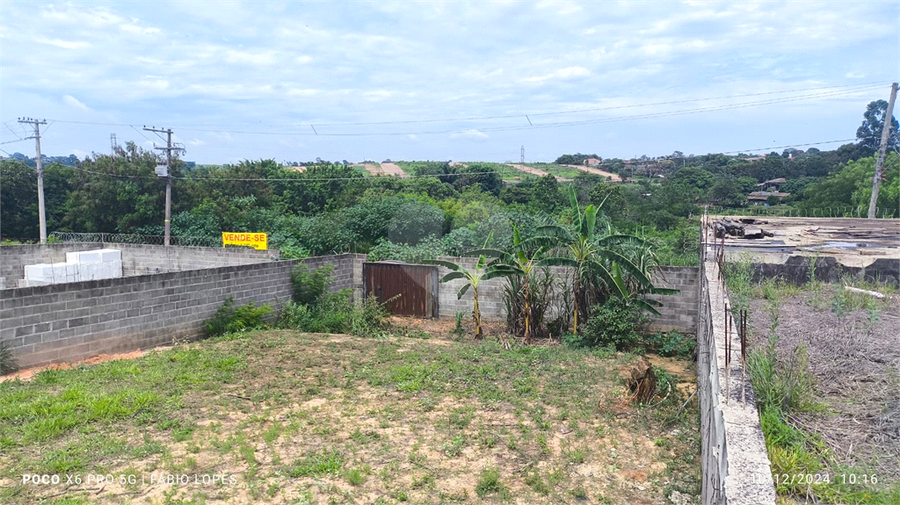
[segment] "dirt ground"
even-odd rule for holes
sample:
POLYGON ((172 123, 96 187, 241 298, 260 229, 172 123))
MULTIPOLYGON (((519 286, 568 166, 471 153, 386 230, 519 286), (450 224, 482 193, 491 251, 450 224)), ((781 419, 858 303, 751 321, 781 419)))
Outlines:
POLYGON ((816 398, 827 406, 825 413, 807 412, 791 416, 790 420, 804 430, 819 435, 828 446, 838 464, 871 469, 884 482, 900 480, 900 346, 900 295, 893 294, 880 301, 863 294, 849 293, 833 285, 822 285, 816 290, 808 290, 780 299, 753 299, 750 303, 751 349, 763 348, 776 318, 775 331, 780 338, 777 345, 779 356, 787 360, 794 346, 803 345, 808 349, 809 370, 814 374, 816 398))
POLYGON ((368 163, 363 166, 371 175, 389 175, 403 177, 409 177, 402 168, 393 163, 388 163, 372 164, 368 163))
MULTIPOLYGON (((123 359, 134 359, 143 356, 146 352, 139 349, 134 351, 126 353, 110 354, 102 354, 87 359, 74 362, 60 363, 56 363, 44 366, 28 368, 4 375, 0 376, 0 383, 7 381, 19 380, 26 381, 32 380, 36 374, 48 370, 63 370, 80 366, 95 364, 107 361, 123 359)), ((162 350, 167 349, 170 347, 160 347, 155 350, 162 350)))
POLYGON ((577 169, 585 172, 594 174, 602 176, 610 179, 610 182, 622 182, 621 177, 617 174, 612 173, 601 170, 593 167, 582 165, 562 165, 564 166, 577 169))
MULTIPOLYGON (((545 176, 549 174, 542 170, 520 164, 507 164, 511 167, 523 172, 538 176, 545 176)), ((573 180, 564 178, 559 176, 555 176, 556 179, 561 182, 570 182, 573 180)))

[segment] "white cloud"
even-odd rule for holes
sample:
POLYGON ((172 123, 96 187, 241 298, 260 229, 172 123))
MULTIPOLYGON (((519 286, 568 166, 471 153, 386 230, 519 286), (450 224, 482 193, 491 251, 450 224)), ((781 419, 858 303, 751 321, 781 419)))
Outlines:
POLYGON ((363 96, 370 100, 376 101, 381 100, 388 98, 394 94, 390 91, 386 90, 376 90, 372 91, 364 92, 363 96))
POLYGON ((279 59, 276 54, 272 51, 238 50, 228 50, 225 54, 225 59, 226 63, 264 66, 274 65, 279 59))
POLYGON ((539 82, 549 80, 567 80, 581 78, 591 75, 590 70, 579 66, 574 66, 557 70, 548 74, 542 76, 526 78, 522 81, 529 82, 539 82))
POLYGON ((195 147, 199 146, 203 146, 207 143, 202 140, 198 139, 195 138, 195 139, 188 141, 188 144, 195 147))
POLYGON ((133 34, 142 35, 153 35, 161 33, 161 31, 159 28, 151 27, 145 27, 139 26, 135 24, 124 24, 120 25, 120 29, 125 32, 133 34))
POLYGON ((70 95, 63 95, 63 102, 68 105, 75 108, 86 111, 90 110, 90 108, 82 102, 76 98, 70 95))
POLYGON ((553 10, 560 15, 568 15, 576 13, 582 10, 581 6, 574 2, 569 0, 545 0, 537 3, 535 6, 539 9, 553 10))
POLYGON ((406 138, 412 141, 419 141, 419 137, 417 135, 413 134, 409 134, 405 136, 408 137, 406 138))
POLYGON ((458 132, 455 132, 450 135, 450 139, 458 139, 481 140, 486 140, 490 138, 488 135, 476 129, 469 129, 458 132))
POLYGON ((305 89, 289 88, 286 93, 289 96, 313 96, 319 94, 321 90, 315 89, 305 89))
POLYGON ((51 39, 43 37, 39 37, 35 40, 39 43, 50 45, 65 49, 82 49, 91 47, 91 43, 83 41, 73 41, 58 39, 51 39))

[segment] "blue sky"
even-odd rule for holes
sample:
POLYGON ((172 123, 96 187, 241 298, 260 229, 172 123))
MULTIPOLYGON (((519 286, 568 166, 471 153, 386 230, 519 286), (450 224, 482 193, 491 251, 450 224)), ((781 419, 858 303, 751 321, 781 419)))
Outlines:
MULTIPOLYGON (((34 155, 33 141, 15 141, 27 133, 15 120, 22 115, 48 119, 42 152, 54 155, 109 153, 110 133, 148 148, 159 138, 139 130, 143 124, 171 128, 188 150, 184 158, 202 163, 225 163, 273 157, 277 161, 391 159, 518 161, 523 144, 527 161, 551 161, 562 153, 596 153, 605 158, 719 152, 766 152, 770 148, 853 138, 869 101, 888 98, 890 83, 900 76, 900 1, 848 2, 582 2, 571 0, 527 2, 251 2, 229 1, 81 2, 52 3, 3 0, 0 19, 0 149, 34 155)), ((830 150, 842 142, 815 146, 830 150)))

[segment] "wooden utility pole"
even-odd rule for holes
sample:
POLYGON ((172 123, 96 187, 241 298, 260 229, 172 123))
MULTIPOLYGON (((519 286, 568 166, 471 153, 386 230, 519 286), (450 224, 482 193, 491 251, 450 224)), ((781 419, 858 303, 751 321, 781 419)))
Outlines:
POLYGON ((172 179, 171 175, 172 163, 172 151, 184 151, 184 147, 173 147, 172 138, 173 133, 171 129, 158 129, 154 127, 149 128, 144 125, 143 130, 158 133, 167 133, 167 143, 166 147, 153 147, 156 149, 166 151, 166 157, 165 174, 156 173, 158 175, 166 178, 166 192, 164 228, 164 246, 170 246, 170 240, 171 199, 171 191, 172 179))
POLYGON ((43 185, 43 181, 42 158, 40 140, 40 125, 47 125, 46 120, 38 120, 31 118, 19 118, 18 122, 30 124, 34 127, 34 135, 28 138, 32 138, 36 140, 36 168, 37 182, 39 221, 40 244, 47 244, 47 236, 45 207, 43 185))
POLYGON ((880 182, 882 175, 883 165, 887 146, 889 142, 891 125, 892 127, 892 113, 898 89, 898 83, 892 83, 891 93, 887 109, 885 113, 884 122, 879 153, 877 158, 871 197, 867 217, 869 219, 874 219, 876 212, 876 205, 878 197, 880 182))

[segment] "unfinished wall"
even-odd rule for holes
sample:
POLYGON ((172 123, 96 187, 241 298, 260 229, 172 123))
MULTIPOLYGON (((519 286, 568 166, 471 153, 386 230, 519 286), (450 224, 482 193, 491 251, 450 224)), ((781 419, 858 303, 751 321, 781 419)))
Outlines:
POLYGON ((103 248, 103 243, 77 243, 55 244, 0 246, 0 289, 15 288, 19 279, 24 279, 24 269, 25 265, 44 263, 61 263, 66 262, 66 252, 84 251, 103 248))
POLYGON ((698 389, 701 417, 702 503, 706 505, 775 505, 775 491, 758 412, 749 378, 741 368, 739 339, 734 332, 730 335, 732 354, 729 369, 725 370, 725 308, 728 303, 727 293, 720 281, 718 265, 710 260, 702 266, 700 279, 698 339, 698 389))
POLYGON ((697 334, 698 314, 699 268, 687 266, 662 266, 657 268, 652 277, 654 285, 659 288, 678 289, 679 293, 671 295, 653 295, 648 298, 661 302, 662 306, 657 307, 660 316, 651 316, 649 331, 656 332, 676 331, 684 333, 697 334))
POLYGON ((19 279, 24 279, 24 266, 29 264, 66 262, 66 253, 96 249, 117 249, 122 251, 123 271, 125 276, 143 275, 266 262, 279 259, 281 254, 278 250, 261 251, 245 248, 171 247, 157 245, 106 243, 61 243, 57 244, 5 246, 0 247, 0 289, 15 288, 19 279))
POLYGON ((112 352, 125 352, 170 343, 175 339, 193 339, 203 335, 203 322, 212 317, 228 296, 233 296, 235 304, 265 303, 277 309, 293 293, 289 273, 297 260, 282 261, 177 272, 33 287, 0 290, 0 338, 6 341, 20 366, 29 367, 61 361, 72 361, 112 352))

